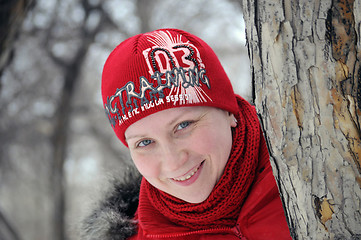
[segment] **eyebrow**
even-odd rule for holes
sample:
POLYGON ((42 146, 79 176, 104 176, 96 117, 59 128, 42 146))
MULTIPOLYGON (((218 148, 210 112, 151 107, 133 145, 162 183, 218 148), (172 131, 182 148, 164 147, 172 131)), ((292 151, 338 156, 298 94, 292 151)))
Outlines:
POLYGON ((172 120, 165 125, 170 126, 174 125, 177 121, 179 121, 180 118, 186 114, 184 113, 178 113, 180 114, 176 114, 178 115, 172 120))
MULTIPOLYGON (((181 112, 176 115, 172 120, 165 124, 167 126, 171 126, 175 124, 181 117, 188 114, 192 112, 192 110, 186 110, 188 111, 181 112)), ((131 135, 128 137, 125 136, 125 140, 128 141, 129 139, 138 138, 145 138, 148 136, 141 134, 134 134, 136 135, 131 135)), ((206 112, 202 112, 201 114, 197 113, 198 118, 200 119, 206 115, 207 115, 208 111, 204 111, 206 112)), ((187 118, 186 116, 185 119, 187 118)))
POLYGON ((129 139, 138 138, 143 138, 147 136, 143 135, 139 135, 135 134, 137 135, 130 135, 129 137, 125 136, 125 140, 128 141, 129 139))

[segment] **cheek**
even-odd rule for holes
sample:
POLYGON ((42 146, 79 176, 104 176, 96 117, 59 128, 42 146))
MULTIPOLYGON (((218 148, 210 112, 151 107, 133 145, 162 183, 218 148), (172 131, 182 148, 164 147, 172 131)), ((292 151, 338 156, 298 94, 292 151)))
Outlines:
POLYGON ((204 149, 208 151, 208 152, 213 150, 220 149, 224 149, 226 145, 227 147, 232 141, 232 134, 230 129, 224 128, 224 129, 220 131, 219 129, 209 130, 209 129, 199 133, 195 139, 194 137, 194 145, 195 147, 204 149))
POLYGON ((217 154, 217 158, 219 157, 219 153, 221 148, 223 148, 222 145, 215 136, 212 131, 202 131, 197 134, 192 136, 192 142, 188 142, 192 144, 188 144, 188 148, 191 152, 195 152, 195 153, 208 156, 208 155, 212 155, 214 158, 216 153, 217 154))
POLYGON ((150 155, 147 156, 131 155, 134 163, 141 175, 147 178, 149 177, 151 177, 149 178, 158 176, 160 171, 160 167, 158 162, 155 158, 154 160, 150 155))

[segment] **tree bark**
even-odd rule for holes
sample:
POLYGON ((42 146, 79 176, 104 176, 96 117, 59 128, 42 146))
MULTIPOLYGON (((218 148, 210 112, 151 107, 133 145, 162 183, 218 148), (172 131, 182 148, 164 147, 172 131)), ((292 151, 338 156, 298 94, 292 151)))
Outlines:
POLYGON ((243 0, 244 15, 253 83, 254 102, 261 118, 269 148, 274 174, 278 183, 292 237, 296 239, 361 239, 361 216, 360 212, 361 192, 361 169, 360 165, 361 151, 360 128, 361 118, 361 97, 360 38, 361 0, 315 0, 290 1, 272 0, 243 0))

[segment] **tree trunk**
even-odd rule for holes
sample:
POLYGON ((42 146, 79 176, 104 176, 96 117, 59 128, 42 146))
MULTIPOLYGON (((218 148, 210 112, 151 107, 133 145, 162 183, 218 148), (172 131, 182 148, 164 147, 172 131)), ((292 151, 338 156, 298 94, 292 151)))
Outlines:
POLYGON ((5 67, 8 63, 10 59, 13 48, 14 39, 16 38, 18 31, 28 10, 32 6, 35 1, 33 0, 2 0, 0 3, 0 14, 1 18, 0 23, 0 75, 5 67))
POLYGON ((361 151, 360 131, 361 115, 361 97, 360 38, 361 0, 315 0, 293 0, 289 1, 273 0, 243 0, 243 7, 254 88, 254 100, 262 122, 269 147, 274 175, 278 183, 291 233, 294 239, 361 239, 361 216, 360 212, 361 192, 361 169, 360 165, 361 151))
MULTIPOLYGON (((82 44, 77 50, 74 59, 68 63, 52 58, 64 67, 65 74, 63 87, 61 95, 55 116, 55 129, 53 137, 54 155, 51 180, 52 180, 54 203, 54 217, 53 221, 54 227, 54 240, 66 240, 67 238, 65 221, 66 205, 66 194, 64 174, 64 168, 68 144, 69 132, 70 128, 69 124, 71 117, 71 113, 73 102, 73 97, 77 82, 81 73, 82 68, 86 59, 86 55, 91 45, 94 41, 96 34, 100 31, 101 24, 98 23, 94 29, 89 30, 84 27, 82 30, 81 37, 82 44)), ((86 13, 86 19, 88 18, 92 9, 88 4, 87 1, 82 1, 83 6, 86 13)), ((101 12, 100 20, 99 23, 103 21, 105 17, 104 12, 101 12)))

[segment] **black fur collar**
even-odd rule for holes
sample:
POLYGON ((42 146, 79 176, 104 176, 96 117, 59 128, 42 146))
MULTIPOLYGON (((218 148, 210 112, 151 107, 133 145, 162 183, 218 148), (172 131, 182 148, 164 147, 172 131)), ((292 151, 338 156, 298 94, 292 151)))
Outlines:
POLYGON ((135 170, 131 170, 123 180, 115 179, 112 182, 112 187, 103 199, 86 219, 83 221, 81 229, 81 240, 121 240, 126 239, 133 235, 136 231, 136 222, 131 218, 133 218, 138 206, 139 193, 141 178, 140 174, 135 170))

